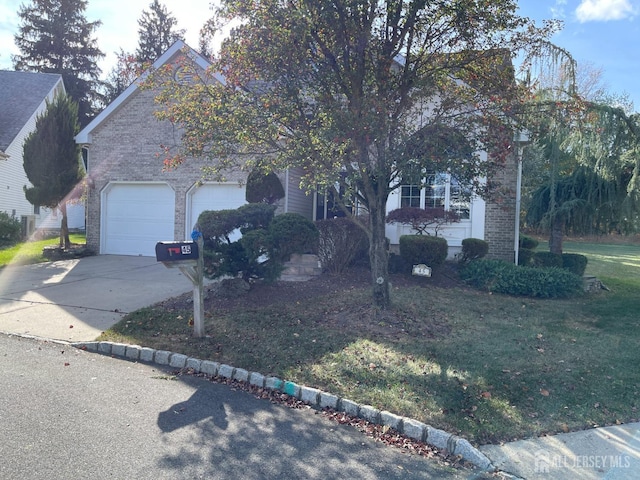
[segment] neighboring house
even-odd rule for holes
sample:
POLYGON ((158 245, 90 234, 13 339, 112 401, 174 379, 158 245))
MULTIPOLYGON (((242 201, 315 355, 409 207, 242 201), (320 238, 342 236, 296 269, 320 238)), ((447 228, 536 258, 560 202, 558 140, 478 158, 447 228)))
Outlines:
MULTIPOLYGON (((178 139, 180 135, 170 123, 157 121, 152 113, 159 107, 154 103, 154 91, 140 89, 136 81, 76 136, 75 140, 88 150, 87 245, 102 254, 144 255, 153 256, 156 241, 189 239, 191 231, 201 211, 235 208, 245 203, 244 183, 247 172, 229 174, 227 182, 203 182, 201 168, 207 163, 193 158, 173 170, 163 172, 163 161, 158 155, 160 147, 178 139)), ((443 229, 441 235, 449 241, 451 255, 459 251, 462 240, 471 236, 489 241, 491 257, 514 261, 514 243, 515 199, 510 197, 501 204, 490 204, 477 197, 467 204, 456 197, 460 187, 451 182, 448 176, 432 172, 433 188, 421 190, 419 186, 403 186, 390 196, 387 206, 388 212, 403 205, 442 205, 458 210, 465 219, 443 229)), ((313 220, 333 217, 331 201, 321 194, 307 196, 299 189, 300 175, 291 169, 280 176, 286 195, 279 205, 279 212, 297 212, 313 220)), ((153 69, 176 62, 188 47, 179 40, 153 64, 153 69)), ((514 158, 497 182, 515 191, 516 178, 514 158)), ((404 226, 388 225, 387 233, 392 245, 397 244, 401 234, 410 233, 404 226)), ((210 63, 191 49, 189 55, 204 69, 210 63)))
MULTIPOLYGON (((0 71, 0 210, 22 221, 25 231, 29 236, 37 228, 55 229, 60 227, 60 220, 54 220, 55 211, 30 204, 24 195, 24 185, 30 185, 23 166, 23 145, 26 138, 35 128, 37 116, 45 112, 47 101, 52 101, 57 94, 65 92, 61 75, 29 72, 0 71)), ((70 203, 68 207, 69 227, 73 229, 84 229, 84 206, 80 203, 70 203)))

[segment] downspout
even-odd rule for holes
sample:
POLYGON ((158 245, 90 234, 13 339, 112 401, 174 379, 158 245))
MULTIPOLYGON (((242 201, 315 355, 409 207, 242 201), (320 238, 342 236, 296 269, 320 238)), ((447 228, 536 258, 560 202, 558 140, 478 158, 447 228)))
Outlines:
POLYGON ((514 247, 514 261, 515 265, 518 265, 519 259, 519 241, 521 196, 522 174, 522 167, 524 146, 530 143, 529 137, 529 133, 525 130, 517 132, 514 136, 514 143, 517 148, 517 174, 516 193, 515 216, 514 247))
POLYGON ((289 171, 288 167, 285 171, 285 182, 286 186, 285 193, 285 198, 284 213, 288 213, 289 209, 289 194, 290 184, 289 171))

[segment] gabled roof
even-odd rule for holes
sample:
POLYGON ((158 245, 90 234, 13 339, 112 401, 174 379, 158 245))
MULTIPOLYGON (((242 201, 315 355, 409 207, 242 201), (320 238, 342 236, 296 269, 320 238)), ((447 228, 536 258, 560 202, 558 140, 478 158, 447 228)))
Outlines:
MULTIPOLYGON (((150 70, 156 70, 169 62, 180 52, 185 50, 191 59, 201 68, 206 70, 212 65, 207 59, 194 50, 181 40, 178 40, 154 62, 151 68, 145 72, 126 89, 84 128, 76 136, 76 143, 83 144, 92 144, 91 133, 96 128, 118 109, 125 101, 139 89, 141 84, 148 75, 150 70)), ((214 78, 221 83, 225 83, 224 76, 215 73, 214 78)))
POLYGON ((36 111, 45 98, 60 84, 63 90, 62 77, 58 74, 0 70, 0 152, 4 152, 36 111))

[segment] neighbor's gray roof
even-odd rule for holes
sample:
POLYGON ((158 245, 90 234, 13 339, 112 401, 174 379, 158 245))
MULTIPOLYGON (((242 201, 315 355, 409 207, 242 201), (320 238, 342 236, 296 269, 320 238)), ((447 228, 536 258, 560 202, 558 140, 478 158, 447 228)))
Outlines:
POLYGON ((0 151, 5 151, 42 102, 62 77, 58 74, 42 73, 0 70, 0 151))

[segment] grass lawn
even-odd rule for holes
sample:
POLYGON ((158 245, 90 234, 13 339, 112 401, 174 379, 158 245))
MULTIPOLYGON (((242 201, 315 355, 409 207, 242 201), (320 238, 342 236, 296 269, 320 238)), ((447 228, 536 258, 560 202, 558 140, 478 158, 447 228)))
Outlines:
MULTIPOLYGON (((35 241, 31 241, 18 244, 9 248, 0 249, 0 268, 10 264, 24 264, 39 263, 47 260, 42 255, 43 248, 48 245, 56 245, 60 242, 58 237, 35 241)), ((85 235, 72 233, 70 237, 71 242, 77 244, 82 244, 86 243, 85 235)))
POLYGON ((416 286, 393 289, 393 317, 371 309, 368 285, 299 303, 281 303, 263 307, 244 306, 225 312, 208 311, 206 339, 192 339, 187 321, 191 313, 186 303, 180 309, 159 305, 130 314, 100 339, 120 341, 180 352, 203 359, 210 359, 326 390, 355 401, 417 419, 438 428, 461 435, 477 445, 638 420, 640 403, 640 340, 640 246, 613 245, 566 242, 566 251, 586 254, 589 258, 587 273, 597 275, 610 290, 569 300, 543 300, 495 295, 469 289, 416 286))

